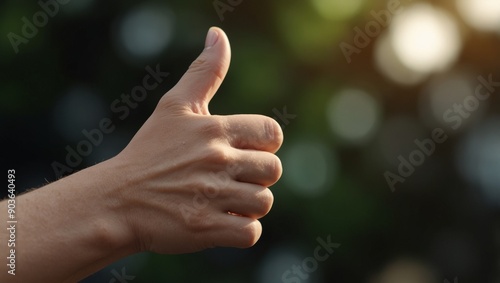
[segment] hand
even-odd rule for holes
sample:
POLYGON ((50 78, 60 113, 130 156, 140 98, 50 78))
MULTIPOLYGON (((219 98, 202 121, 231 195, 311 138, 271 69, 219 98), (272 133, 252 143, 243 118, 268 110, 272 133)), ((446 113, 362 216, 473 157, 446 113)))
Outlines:
POLYGON ((208 105, 226 75, 230 61, 230 45, 225 33, 217 28, 211 28, 207 36, 205 49, 174 88, 164 95, 153 113, 127 146, 112 162, 122 178, 126 178, 126 184, 117 193, 118 199, 115 211, 125 217, 125 222, 138 250, 162 253, 180 253, 193 252, 216 246, 235 247, 249 247, 254 245, 261 235, 262 227, 258 220, 270 211, 274 197, 268 188, 280 178, 282 171, 281 162, 275 153, 282 144, 283 134, 278 123, 271 118, 255 115, 216 116, 209 113, 208 105))

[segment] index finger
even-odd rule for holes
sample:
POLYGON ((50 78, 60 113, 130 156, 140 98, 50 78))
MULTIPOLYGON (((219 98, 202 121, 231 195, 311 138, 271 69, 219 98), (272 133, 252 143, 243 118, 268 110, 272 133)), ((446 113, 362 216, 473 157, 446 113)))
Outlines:
POLYGON ((283 133, 281 127, 274 119, 260 115, 232 115, 228 116, 222 116, 225 120, 225 125, 228 141, 232 147, 240 149, 249 149, 260 150, 275 153, 281 147, 283 140, 283 133))

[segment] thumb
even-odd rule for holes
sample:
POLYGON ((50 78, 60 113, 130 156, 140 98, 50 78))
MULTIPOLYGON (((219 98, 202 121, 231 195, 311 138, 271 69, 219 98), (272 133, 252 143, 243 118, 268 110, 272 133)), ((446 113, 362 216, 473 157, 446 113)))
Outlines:
POLYGON ((229 68, 231 53, 229 41, 225 33, 219 28, 211 27, 208 32, 205 43, 205 48, 201 54, 191 65, 188 70, 173 89, 169 91, 169 95, 177 97, 179 99, 194 112, 202 114, 209 114, 208 109, 208 104, 220 86, 229 68))

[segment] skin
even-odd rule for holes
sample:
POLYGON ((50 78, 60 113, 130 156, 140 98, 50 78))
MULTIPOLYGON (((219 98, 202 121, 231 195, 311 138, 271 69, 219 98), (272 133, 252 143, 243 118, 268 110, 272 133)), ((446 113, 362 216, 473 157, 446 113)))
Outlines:
MULTIPOLYGON (((275 154, 283 142, 283 134, 278 123, 267 117, 256 115, 217 116, 209 114, 208 105, 226 75, 230 60, 230 44, 224 32, 217 28, 211 28, 207 37, 204 51, 193 63, 177 85, 162 97, 153 113, 122 152, 108 160, 16 198, 16 214, 18 222, 16 226, 16 276, 9 275, 5 264, 0 264, 0 282, 74 282, 80 280, 125 256, 144 251, 166 254, 190 253, 218 246, 246 248, 254 245, 261 235, 262 227, 258 220, 270 211, 274 198, 268 187, 278 181, 282 172, 281 162, 275 154)), ((6 263, 8 230, 0 229, 1 254, 6 263)), ((7 221, 7 204, 4 200, 0 205, 0 224, 7 221)))

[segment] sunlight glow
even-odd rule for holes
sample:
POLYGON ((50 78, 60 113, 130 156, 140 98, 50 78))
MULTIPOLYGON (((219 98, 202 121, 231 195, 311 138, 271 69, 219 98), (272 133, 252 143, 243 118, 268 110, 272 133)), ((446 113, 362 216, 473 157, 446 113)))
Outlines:
POLYGON ((457 0, 457 6, 459 11, 464 18, 466 22, 475 28, 486 31, 495 31, 500 32, 500 1, 496 0, 457 0))
POLYGON ((391 41, 396 54, 404 65, 418 72, 427 73, 444 70, 454 63, 458 56, 462 44, 458 29, 453 19, 445 12, 437 9, 427 4, 417 4, 407 9, 396 17, 391 27, 391 41))

